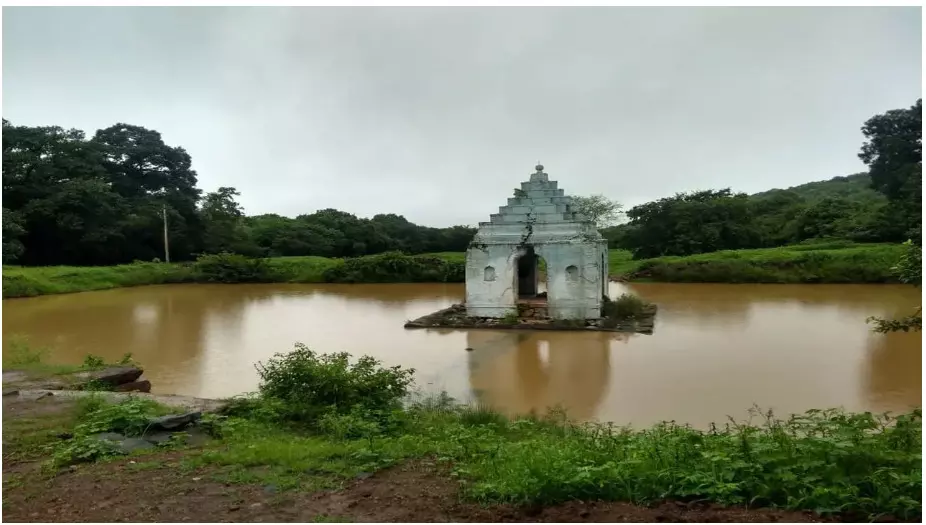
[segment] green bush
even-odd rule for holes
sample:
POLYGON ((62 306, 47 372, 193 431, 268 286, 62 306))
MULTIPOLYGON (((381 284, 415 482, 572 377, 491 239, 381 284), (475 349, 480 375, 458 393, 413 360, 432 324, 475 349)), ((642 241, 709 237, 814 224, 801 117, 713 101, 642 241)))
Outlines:
POLYGON ((194 274, 198 282, 233 283, 245 283, 266 282, 270 281, 270 273, 266 259, 253 258, 231 253, 221 253, 199 256, 193 266, 194 274))
POLYGON ((642 315, 647 303, 635 295, 624 293, 615 300, 610 300, 606 296, 602 310, 602 316, 615 319, 632 319, 642 315))
POLYGON ((296 344, 294 351, 286 354, 277 354, 265 363, 256 364, 260 378, 259 393, 262 399, 279 402, 278 409, 283 417, 316 426, 320 418, 327 413, 348 414, 359 409, 365 413, 382 415, 394 411, 408 393, 414 370, 398 367, 382 367, 380 362, 369 356, 362 356, 354 363, 350 363, 349 353, 317 354, 302 344, 296 344))
POLYGON ((81 399, 78 405, 78 422, 74 427, 72 439, 57 444, 48 467, 58 468, 75 463, 94 461, 106 457, 122 454, 115 443, 97 438, 93 435, 104 432, 116 432, 130 437, 142 435, 147 429, 150 418, 167 412, 166 408, 153 401, 136 397, 131 397, 118 403, 108 403, 101 397, 94 395, 81 399))
POLYGON ((530 420, 516 420, 507 436, 483 432, 466 434, 464 426, 453 432, 467 440, 453 454, 457 474, 467 477, 466 494, 483 501, 549 505, 571 500, 604 500, 646 503, 666 500, 709 501, 724 505, 775 506, 798 510, 815 510, 824 514, 838 514, 851 519, 869 519, 880 514, 907 520, 921 517, 922 442, 920 410, 897 417, 850 414, 838 410, 812 411, 782 421, 764 413, 764 424, 731 424, 702 431, 668 422, 640 431, 600 424, 563 424, 557 430, 530 420))
POLYGON ((422 255, 411 256, 398 252, 388 252, 381 254, 348 259, 325 270, 322 275, 325 282, 336 283, 405 283, 428 282, 463 282, 465 278, 465 265, 462 261, 446 259, 438 256, 422 255))

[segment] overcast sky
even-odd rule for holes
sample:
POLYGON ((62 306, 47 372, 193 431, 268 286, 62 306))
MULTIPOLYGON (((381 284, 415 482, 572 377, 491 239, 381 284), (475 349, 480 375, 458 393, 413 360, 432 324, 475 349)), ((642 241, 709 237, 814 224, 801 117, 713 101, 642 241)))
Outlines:
POLYGON ((204 190, 234 185, 247 212, 296 215, 332 206, 362 216, 393 212, 425 225, 475 224, 497 210, 539 161, 568 194, 602 193, 629 206, 682 191, 726 187, 751 193, 865 170, 856 156, 863 139, 859 128, 868 117, 889 109, 911 106, 921 95, 921 8, 140 8, 3 8, 3 116, 15 124, 77 127, 88 133, 121 121, 160 131, 168 144, 187 148, 204 190))

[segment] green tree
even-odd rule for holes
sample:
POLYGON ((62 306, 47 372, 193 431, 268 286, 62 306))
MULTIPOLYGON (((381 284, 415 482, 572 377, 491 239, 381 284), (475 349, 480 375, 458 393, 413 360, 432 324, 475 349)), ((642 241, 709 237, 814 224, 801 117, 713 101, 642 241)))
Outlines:
POLYGON ((21 215, 6 208, 2 208, 2 263, 7 264, 15 262, 22 254, 24 250, 23 244, 18 240, 26 233, 21 215))
POLYGON ((125 202, 111 187, 100 150, 88 142, 80 130, 65 130, 59 127, 36 127, 14 126, 4 119, 3 124, 3 197, 5 206, 17 214, 25 231, 20 239, 24 248, 19 261, 25 264, 103 264, 120 262, 120 230, 118 224, 125 211, 125 202))
MULTIPOLYGON (((921 170, 922 154, 921 140, 922 136, 922 100, 918 99, 912 107, 904 109, 895 109, 873 117, 864 123, 862 131, 866 139, 858 156, 869 166, 872 187, 886 196, 897 209, 901 211, 904 226, 911 235, 920 228, 922 212, 921 200, 922 180, 921 170)), ((914 237, 919 242, 918 232, 914 237)))
POLYGON ((188 259, 201 249, 203 229, 197 207, 202 192, 196 187, 197 178, 190 155, 182 148, 168 146, 157 131, 134 125, 120 123, 96 132, 91 143, 104 154, 103 164, 113 189, 127 201, 135 216, 131 224, 144 226, 144 230, 132 232, 132 236, 127 238, 129 253, 159 253, 163 243, 159 228, 148 228, 154 224, 160 224, 161 209, 167 207, 170 230, 170 244, 172 259, 188 259))
POLYGON ((683 193, 634 207, 627 212, 630 222, 623 241, 626 247, 632 250, 635 258, 647 258, 665 255, 687 255, 727 249, 737 249, 753 247, 760 242, 751 222, 749 199, 745 194, 734 194, 728 189, 683 193))
POLYGON ((623 207, 616 201, 610 199, 600 194, 596 194, 589 196, 577 196, 572 198, 573 202, 572 206, 573 210, 583 215, 588 219, 596 224, 599 229, 606 228, 614 225, 619 219, 623 207))
POLYGON ((203 198, 200 211, 202 223, 204 227, 203 238, 203 249, 205 253, 213 253, 228 252, 249 255, 257 255, 260 251, 250 237, 244 221, 244 211, 236 200, 240 194, 234 187, 220 187, 217 191, 208 193, 203 198))

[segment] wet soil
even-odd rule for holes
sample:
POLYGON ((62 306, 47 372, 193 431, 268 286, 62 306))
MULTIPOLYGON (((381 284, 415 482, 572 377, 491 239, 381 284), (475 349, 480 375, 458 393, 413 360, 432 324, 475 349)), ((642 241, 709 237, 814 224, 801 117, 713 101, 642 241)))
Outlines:
POLYGON ((823 520, 810 514, 765 510, 732 509, 669 503, 648 507, 619 503, 593 502, 573 502, 545 508, 527 508, 504 505, 485 506, 460 502, 457 483, 440 475, 431 464, 419 462, 383 471, 339 491, 314 493, 290 492, 275 493, 260 486, 222 483, 211 480, 207 471, 183 471, 175 453, 145 460, 160 463, 157 467, 141 469, 127 461, 90 465, 58 476, 48 482, 21 486, 4 492, 4 520, 15 522, 139 522, 162 521, 187 522, 299 522, 338 521, 361 522, 748 522, 814 522, 823 520))

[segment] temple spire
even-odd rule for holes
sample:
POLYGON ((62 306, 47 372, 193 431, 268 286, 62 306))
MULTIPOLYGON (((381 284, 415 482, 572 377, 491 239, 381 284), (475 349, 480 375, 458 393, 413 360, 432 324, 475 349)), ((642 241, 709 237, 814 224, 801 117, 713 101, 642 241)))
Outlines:
POLYGON ((535 182, 539 181, 542 182, 548 182, 548 175, 543 171, 544 167, 539 161, 535 167, 536 172, 530 176, 530 181, 535 182))

